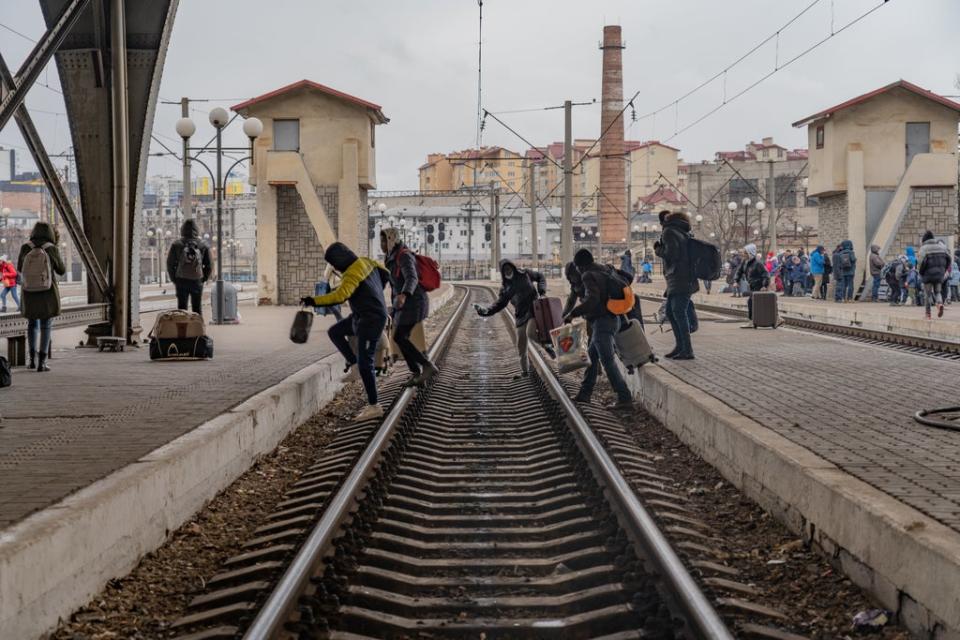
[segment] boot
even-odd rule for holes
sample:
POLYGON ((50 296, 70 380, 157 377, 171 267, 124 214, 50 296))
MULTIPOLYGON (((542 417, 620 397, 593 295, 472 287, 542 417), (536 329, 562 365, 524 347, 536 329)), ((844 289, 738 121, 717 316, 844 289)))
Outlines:
POLYGON ((47 356, 44 352, 39 354, 37 370, 39 372, 49 372, 50 368, 46 365, 47 356))
POLYGON ((358 413, 355 419, 357 422, 368 420, 377 419, 382 417, 384 413, 382 407, 378 404, 374 404, 372 405, 368 405, 358 413))
POLYGON ((29 353, 29 358, 28 369, 33 370, 37 368, 36 363, 36 351, 32 349, 29 353))

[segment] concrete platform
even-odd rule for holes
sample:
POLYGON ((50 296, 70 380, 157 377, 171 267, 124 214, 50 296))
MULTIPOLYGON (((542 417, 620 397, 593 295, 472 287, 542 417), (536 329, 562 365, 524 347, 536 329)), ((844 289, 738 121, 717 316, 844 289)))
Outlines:
MULTIPOLYGON (((83 330, 68 329, 58 333, 49 374, 14 369, 14 386, 0 392, 0 638, 35 638, 98 592, 109 578, 125 574, 207 501, 247 469, 256 457, 273 449, 284 436, 319 410, 339 390, 342 361, 324 334, 332 319, 316 318, 309 343, 297 346, 288 339, 295 308, 241 306, 243 324, 208 327, 215 344, 215 358, 204 362, 150 362, 146 348, 109 353, 73 348, 83 330)), ((430 296, 433 310, 452 297, 455 290, 447 284, 430 296)), ((152 326, 153 315, 143 314, 144 327, 152 326)))
MULTIPOLYGON (((922 427, 911 418, 915 410, 956 404, 956 389, 960 388, 960 363, 790 330, 743 330, 738 323, 712 321, 704 316, 693 340, 697 360, 647 366, 629 380, 644 406, 739 488, 784 520, 791 528, 823 547, 857 583, 875 595, 886 607, 898 613, 909 628, 932 639, 960 638, 960 433, 922 427)), ((673 347, 672 334, 649 329, 649 338, 661 354, 673 347)))

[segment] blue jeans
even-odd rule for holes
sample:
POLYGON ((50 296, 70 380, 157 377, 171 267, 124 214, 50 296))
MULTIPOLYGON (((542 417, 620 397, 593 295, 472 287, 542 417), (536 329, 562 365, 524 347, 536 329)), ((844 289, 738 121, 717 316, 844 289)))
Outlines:
POLYGON ((873 276, 871 301, 877 302, 879 298, 879 292, 881 281, 881 276, 877 275, 873 276))
POLYGON ((610 315, 606 315, 592 322, 588 353, 590 361, 590 365, 585 374, 578 394, 589 398, 592 394, 598 375, 601 364, 612 387, 616 393, 619 401, 628 402, 632 400, 632 396, 619 368, 616 362, 614 346, 614 338, 620 327, 620 318, 610 315))
POLYGON ((51 338, 52 318, 42 319, 44 320, 30 319, 27 320, 28 332, 27 334, 29 353, 38 353, 46 355, 49 351, 51 338), (39 346, 37 342, 38 333, 39 333, 39 346))
POLYGON ((376 404, 378 400, 376 384, 375 361, 376 350, 387 322, 386 317, 370 316, 356 317, 352 315, 329 327, 328 334, 333 343, 349 365, 356 364, 368 398, 368 404, 376 404), (348 339, 355 336, 357 339, 358 353, 354 353, 348 339))
POLYGON ((691 295, 687 293, 672 293, 667 296, 666 315, 673 331, 676 343, 675 352, 682 354, 692 354, 691 331, 691 295))
POLYGON ((17 305, 19 311, 20 307, 20 301, 19 296, 18 289, 16 285, 12 287, 4 287, 0 293, 0 303, 2 303, 2 307, 5 311, 6 307, 6 302, 8 294, 12 295, 13 300, 17 305))
POLYGON ((835 292, 835 301, 852 300, 854 292, 854 276, 853 274, 837 276, 837 280, 835 292))

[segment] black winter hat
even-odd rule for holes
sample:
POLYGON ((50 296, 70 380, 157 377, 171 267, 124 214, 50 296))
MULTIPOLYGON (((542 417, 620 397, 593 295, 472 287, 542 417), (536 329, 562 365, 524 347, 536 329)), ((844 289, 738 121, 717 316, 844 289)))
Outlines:
POLYGON ((922 237, 922 241, 926 242, 928 240, 934 239, 934 235, 932 231, 929 230, 925 231, 925 232, 922 237))
POLYGON ((587 248, 582 248, 576 252, 574 259, 574 263, 578 268, 582 269, 594 263, 594 258, 591 252, 587 248))

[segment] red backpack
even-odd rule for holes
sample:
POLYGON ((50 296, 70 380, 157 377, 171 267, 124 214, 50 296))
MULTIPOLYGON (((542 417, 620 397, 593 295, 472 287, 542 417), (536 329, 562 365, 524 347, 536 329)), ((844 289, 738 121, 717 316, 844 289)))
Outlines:
MULTIPOLYGON (((413 253, 415 260, 419 284, 425 291, 429 292, 438 289, 441 283, 441 277, 438 263, 431 257, 413 253)), ((399 256, 395 275, 399 275, 399 256)), ((406 247, 400 253, 405 253, 409 251, 406 247)))

